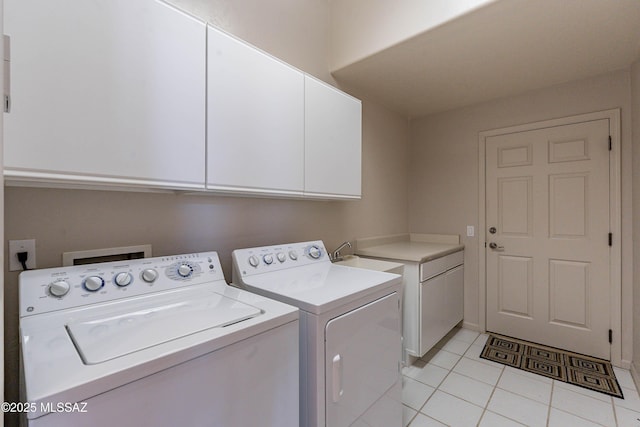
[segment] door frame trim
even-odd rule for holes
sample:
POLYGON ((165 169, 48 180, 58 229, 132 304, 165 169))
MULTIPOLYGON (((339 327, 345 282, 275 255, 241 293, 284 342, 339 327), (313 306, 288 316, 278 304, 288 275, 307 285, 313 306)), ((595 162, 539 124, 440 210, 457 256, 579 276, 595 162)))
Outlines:
MULTIPOLYGON (((610 167, 609 187, 610 207, 609 213, 610 223, 610 229, 614 236, 610 262, 610 324, 613 331, 613 343, 611 347, 611 361, 613 365, 626 368, 630 368, 630 361, 622 361, 622 341, 631 342, 632 337, 627 334, 623 337, 622 318, 622 270, 621 253, 622 243, 621 166, 621 147, 620 108, 536 122, 479 132, 479 230, 478 234, 479 260, 479 327, 482 332, 486 332, 486 294, 487 290, 486 281, 486 251, 485 247, 486 237, 486 138, 511 133, 527 131, 604 119, 608 119, 612 145, 609 159, 610 167)), ((629 314, 631 301, 626 301, 624 306, 629 305, 624 311, 629 314)))

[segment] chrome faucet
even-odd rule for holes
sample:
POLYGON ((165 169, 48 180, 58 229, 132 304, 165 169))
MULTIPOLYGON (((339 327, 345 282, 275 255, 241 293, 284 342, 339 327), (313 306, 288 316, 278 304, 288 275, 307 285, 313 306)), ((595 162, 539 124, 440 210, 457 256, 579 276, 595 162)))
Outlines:
POLYGON ((345 241, 336 249, 330 254, 330 258, 332 262, 340 261, 343 259, 340 253, 340 252, 343 248, 347 246, 352 249, 352 245, 349 241, 345 241))

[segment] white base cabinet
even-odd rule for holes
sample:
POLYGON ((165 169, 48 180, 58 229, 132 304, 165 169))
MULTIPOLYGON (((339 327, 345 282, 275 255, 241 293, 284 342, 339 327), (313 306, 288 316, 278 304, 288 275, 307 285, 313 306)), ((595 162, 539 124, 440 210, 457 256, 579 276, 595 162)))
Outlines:
POLYGON ((423 263, 411 261, 405 261, 394 258, 384 258, 404 265, 403 284, 403 317, 402 328, 405 356, 422 357, 426 353, 452 329, 463 320, 464 300, 464 250, 456 252, 423 263))
POLYGON ((457 324, 463 319, 463 296, 464 268, 462 264, 438 275, 420 283, 420 327, 419 354, 423 355, 427 352, 439 341, 457 324))
POLYGON ((4 4, 5 32, 11 39, 11 112, 5 115, 4 137, 5 173, 7 180, 97 184, 188 189, 204 189, 205 119, 205 57, 206 27, 204 23, 162 2, 153 0, 139 1, 120 0, 100 1, 74 0, 6 0, 4 4))
POLYGON ((413 310, 418 309, 416 314, 406 313, 410 316, 418 316, 411 321, 416 321, 418 325, 417 336, 418 340, 411 340, 412 348, 407 348, 409 354, 414 356, 421 357, 427 352, 463 319, 464 299, 463 293, 464 283, 464 252, 460 251, 423 263, 419 266, 420 280, 418 287, 418 304, 405 304, 411 305, 413 310))

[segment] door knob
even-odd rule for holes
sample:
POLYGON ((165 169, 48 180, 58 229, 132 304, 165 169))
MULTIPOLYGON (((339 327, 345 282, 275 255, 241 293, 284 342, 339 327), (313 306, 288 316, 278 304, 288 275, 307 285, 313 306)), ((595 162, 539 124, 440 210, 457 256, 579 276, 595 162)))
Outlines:
POLYGON ((493 242, 491 242, 490 244, 489 242, 489 247, 494 250, 498 250, 500 251, 504 250, 504 247, 502 246, 498 246, 497 243, 493 242))

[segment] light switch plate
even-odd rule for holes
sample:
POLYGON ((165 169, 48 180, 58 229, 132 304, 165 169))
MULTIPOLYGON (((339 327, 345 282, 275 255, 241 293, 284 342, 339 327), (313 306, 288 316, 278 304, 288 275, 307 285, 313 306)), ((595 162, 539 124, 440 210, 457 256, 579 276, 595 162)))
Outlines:
POLYGON ((469 225, 467 227, 467 237, 474 237, 475 232, 474 227, 475 226, 469 225))

